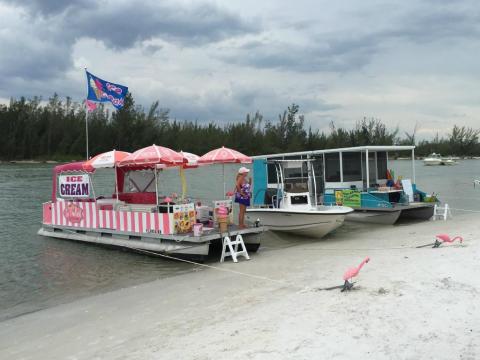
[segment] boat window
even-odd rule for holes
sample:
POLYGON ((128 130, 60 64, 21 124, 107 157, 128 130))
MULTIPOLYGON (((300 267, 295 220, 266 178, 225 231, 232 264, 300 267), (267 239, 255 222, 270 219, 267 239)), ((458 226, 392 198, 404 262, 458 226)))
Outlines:
POLYGON ((361 153, 359 152, 342 152, 343 176, 343 181, 362 181, 362 174, 361 153))
POLYGON ((295 193, 308 191, 308 171, 306 162, 302 163, 284 163, 283 169, 285 185, 285 190, 289 192, 293 192, 295 193))
POLYGON ((377 169, 378 179, 386 179, 387 169, 387 153, 385 152, 377 152, 377 169))
POLYGON ((340 182, 340 166, 339 153, 328 153, 326 154, 325 155, 325 178, 327 182, 340 182))
POLYGON ((307 177, 308 175, 306 167, 298 166, 300 167, 285 167, 284 170, 284 175, 286 179, 291 178, 298 178, 307 177))
POLYGON ((308 197, 305 195, 295 195, 297 196, 293 196, 289 199, 291 199, 291 204, 294 205, 299 205, 308 204, 308 197))
POLYGON ((277 177, 276 165, 272 163, 268 163, 267 166, 267 172, 268 180, 267 180, 269 184, 275 184, 279 182, 279 180, 277 177))
MULTIPOLYGON (((311 158, 315 161, 312 161, 312 165, 314 170, 315 176, 315 181, 317 197, 321 195, 324 191, 324 187, 323 168, 323 157, 322 155, 318 155, 311 158)), ((318 202, 321 199, 317 199, 318 202)))
POLYGON ((375 184, 376 182, 377 177, 375 163, 375 153, 371 152, 369 152, 369 176, 370 184, 375 184))
POLYGON ((132 193, 137 192, 155 192, 155 176, 153 171, 149 170, 147 171, 129 171, 125 173, 125 179, 124 192, 128 192, 132 193))

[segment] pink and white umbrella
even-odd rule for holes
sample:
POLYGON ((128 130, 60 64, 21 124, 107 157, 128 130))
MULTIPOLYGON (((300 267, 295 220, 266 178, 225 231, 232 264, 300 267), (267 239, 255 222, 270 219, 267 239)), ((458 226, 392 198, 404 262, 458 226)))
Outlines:
POLYGON ((184 157, 179 153, 169 148, 155 145, 153 145, 138 150, 133 153, 119 162, 118 166, 122 167, 127 166, 155 166, 159 164, 172 165, 180 165, 185 163, 184 157))
POLYGON ((118 163, 130 155, 130 153, 122 151, 113 150, 108 152, 102 153, 95 156, 89 160, 83 163, 82 167, 86 170, 89 170, 103 168, 111 168, 115 167, 118 163))
POLYGON ((200 157, 197 155, 192 153, 181 151, 180 152, 184 159, 185 165, 184 163, 184 167, 188 168, 191 167, 197 167, 198 165, 198 161, 200 157))
POLYGON ((198 164, 222 164, 223 182, 223 191, 224 197, 226 194, 225 171, 224 164, 233 163, 237 163, 248 164, 252 163, 252 158, 237 151, 223 146, 221 148, 215 149, 205 154, 198 159, 198 164))
POLYGON ((198 159, 198 163, 208 164, 212 164, 239 163, 247 164, 252 163, 252 158, 237 151, 223 146, 221 148, 215 149, 205 154, 198 159))

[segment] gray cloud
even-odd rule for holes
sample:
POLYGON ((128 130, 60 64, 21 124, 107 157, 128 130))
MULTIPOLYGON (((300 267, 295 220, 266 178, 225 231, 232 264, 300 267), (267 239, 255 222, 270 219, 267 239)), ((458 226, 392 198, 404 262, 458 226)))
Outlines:
POLYGON ((93 0, 3 0, 3 2, 8 3, 15 6, 22 7, 27 9, 36 15, 45 15, 45 16, 58 14, 64 11, 69 8, 74 8, 89 7, 94 5, 95 1, 93 0))
MULTIPOLYGON (((253 40, 218 56, 222 61, 259 68, 269 68, 300 72, 345 72, 358 70, 369 64, 374 56, 381 51, 383 46, 389 45, 399 41, 404 41, 409 43, 422 44, 451 39, 468 39, 477 38, 480 34, 480 16, 478 12, 472 12, 467 8, 451 6, 443 6, 403 11, 399 15, 389 14, 392 20, 378 30, 373 26, 363 26, 368 30, 335 32, 326 34, 316 34, 306 21, 302 22, 305 28, 310 31, 299 33, 298 41, 258 40, 253 40)), ((291 28, 295 31, 299 29, 297 23, 291 23, 291 28)))
POLYGON ((72 95, 78 101, 84 94, 84 77, 73 68, 73 62, 91 65, 91 70, 105 77, 117 74, 128 85, 139 104, 149 104, 157 98, 179 119, 226 122, 242 120, 245 113, 259 110, 269 119, 274 119, 290 102, 298 103, 306 114, 308 122, 321 128, 334 118, 346 126, 365 115, 381 117, 394 126, 398 123, 410 127, 417 120, 429 128, 446 127, 457 114, 466 114, 465 123, 472 127, 478 120, 478 102, 475 93, 479 65, 471 55, 478 47, 480 17, 476 0, 428 0, 403 2, 367 1, 350 3, 307 0, 279 5, 275 0, 259 2, 241 0, 163 1, 93 0, 0 0, 0 97, 42 95, 46 98, 57 91, 61 96, 72 95))
POLYGON ((260 42, 256 41, 248 43, 244 45, 232 53, 225 55, 219 55, 220 58, 227 62, 241 64, 261 68, 273 68, 291 71, 304 72, 329 71, 341 72, 359 68, 365 65, 376 52, 378 48, 374 37, 345 37, 336 39, 313 39, 309 45, 300 45, 284 42, 260 42))
MULTIPOLYGON (((269 86, 253 85, 247 87, 236 83, 232 83, 223 91, 211 91, 206 97, 196 98, 188 94, 182 94, 166 89, 155 92, 155 96, 161 100, 161 105, 170 108, 172 117, 182 120, 214 121, 219 124, 225 124, 244 120, 247 113, 254 114, 257 110, 264 116, 264 120, 277 120, 278 116, 293 102, 299 105, 302 113, 323 112, 338 109, 339 105, 328 103, 321 99, 317 98, 312 94, 294 96, 269 86)), ((139 103, 147 103, 151 99, 145 98, 145 94, 138 94, 139 103)))
POLYGON ((93 11, 69 10, 63 20, 64 24, 63 28, 75 38, 88 37, 103 41, 108 47, 120 49, 130 48, 140 41, 151 39, 157 37, 169 42, 178 43, 182 45, 197 46, 231 37, 256 31, 256 27, 236 15, 209 4, 195 5, 188 8, 159 2, 144 2, 141 7, 134 3, 117 3, 113 6, 102 6, 93 11))
MULTIPOLYGON (((43 79, 62 76, 72 65, 72 49, 77 40, 84 38, 92 38, 103 42, 108 47, 122 50, 131 48, 143 41, 157 38, 184 46, 198 46, 255 31, 254 27, 236 15, 209 4, 201 4, 189 7, 171 3, 147 1, 140 6, 136 3, 115 1, 91 2, 91 0, 79 0, 71 2, 64 2, 60 0, 36 1, 19 0, 14 2, 6 0, 27 13, 17 13, 18 20, 17 29, 10 29, 6 32, 0 32, 0 73, 5 83, 8 78, 43 79)), ((152 53, 160 49, 149 46, 145 50, 152 53)))

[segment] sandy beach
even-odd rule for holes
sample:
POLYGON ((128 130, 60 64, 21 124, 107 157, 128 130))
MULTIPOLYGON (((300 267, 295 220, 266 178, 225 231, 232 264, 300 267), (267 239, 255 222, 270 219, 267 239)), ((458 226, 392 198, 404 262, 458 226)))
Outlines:
POLYGON ((348 226, 320 241, 298 240, 266 233, 263 248, 248 261, 210 264, 226 271, 202 267, 194 272, 115 291, 29 314, 0 323, 0 358, 5 359, 351 359, 475 359, 480 356, 480 277, 476 275, 479 268, 480 252, 478 213, 454 218, 446 222, 440 221, 394 226, 348 226), (358 265, 367 255, 372 259, 362 270, 353 291, 342 293, 338 290, 327 291, 318 289, 343 284, 342 276, 347 268, 358 265), (437 249, 415 247, 433 242, 436 233, 464 236, 464 243, 447 244, 437 249), (233 273, 228 270, 258 276, 254 277, 233 273))

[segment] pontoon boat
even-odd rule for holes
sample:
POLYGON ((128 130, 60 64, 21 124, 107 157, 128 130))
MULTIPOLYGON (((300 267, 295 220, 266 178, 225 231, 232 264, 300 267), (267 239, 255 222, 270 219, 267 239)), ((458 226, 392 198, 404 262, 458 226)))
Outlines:
MULTIPOLYGON (((386 224, 394 224, 399 219, 404 218, 426 220, 431 218, 433 214, 435 197, 429 196, 417 188, 415 182, 415 167, 414 146, 364 146, 359 147, 319 150, 279 154, 265 155, 254 157, 254 204, 263 206, 272 204, 271 194, 276 192, 276 175, 274 166, 270 164, 274 159, 308 159, 315 174, 313 183, 318 203, 328 206, 335 205, 343 205, 356 210, 346 214, 346 220, 360 222, 386 224), (397 152, 411 151, 412 167, 411 179, 393 179, 388 168, 388 152, 397 152)), ((296 171, 296 177, 305 176, 305 172, 296 171)))

